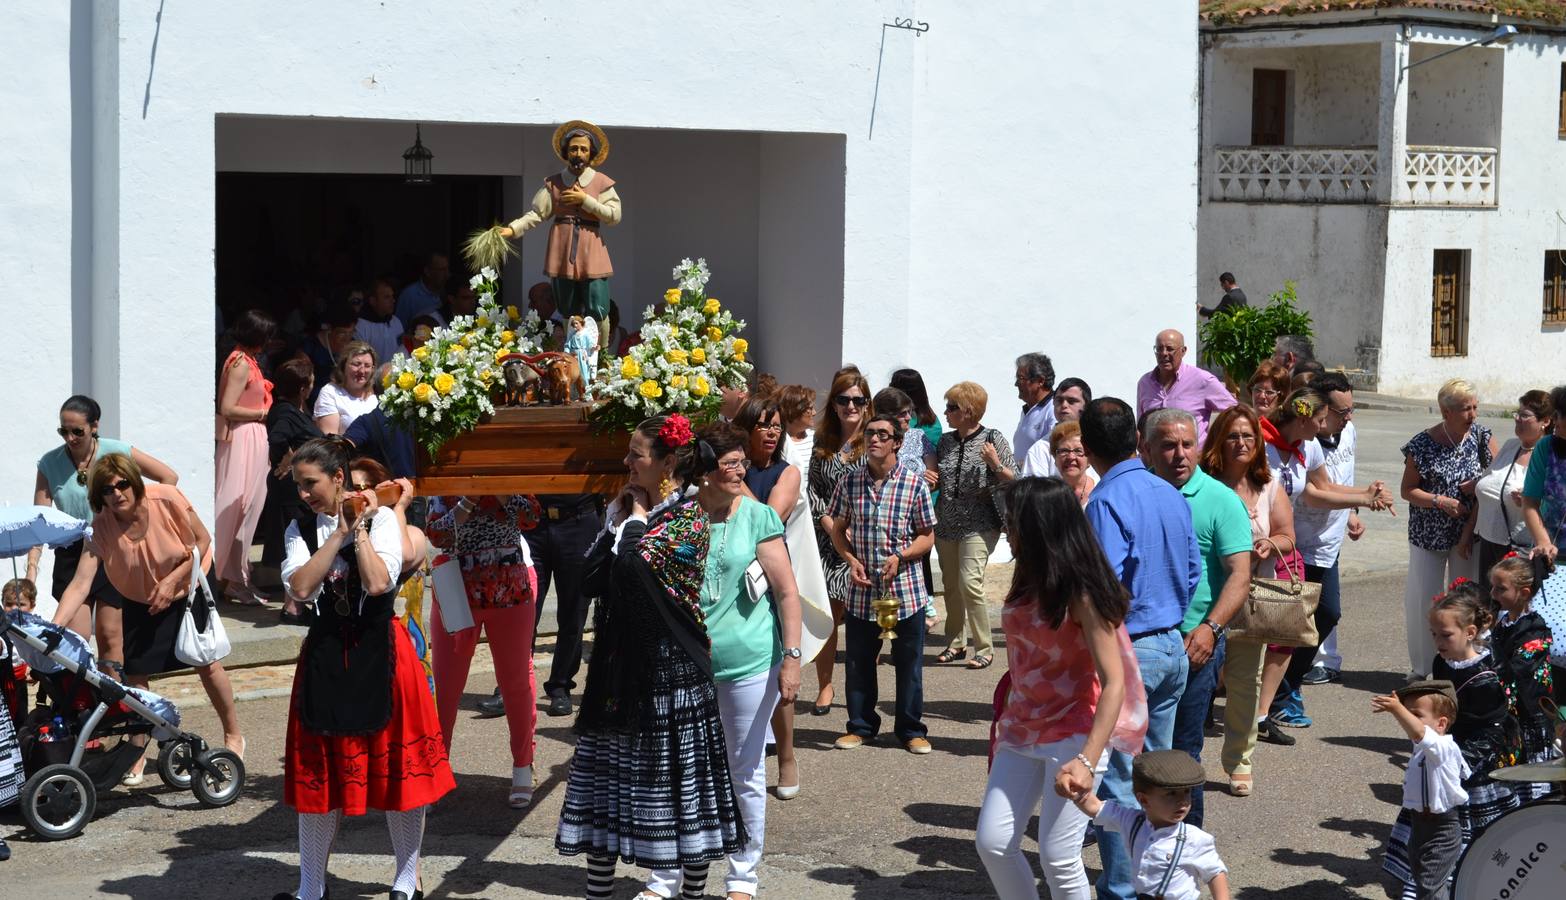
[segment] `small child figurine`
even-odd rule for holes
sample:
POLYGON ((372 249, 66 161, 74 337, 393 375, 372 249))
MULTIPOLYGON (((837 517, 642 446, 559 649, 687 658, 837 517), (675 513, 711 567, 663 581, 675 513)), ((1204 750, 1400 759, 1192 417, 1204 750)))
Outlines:
POLYGON ((1426 680, 1413 683, 1392 694, 1372 698, 1374 712, 1391 712, 1414 745, 1404 780, 1402 807, 1412 812, 1408 852, 1417 900, 1444 900, 1448 895, 1448 882, 1462 846, 1458 810, 1469 798, 1462 782, 1473 774, 1454 739, 1447 732, 1457 715, 1456 691, 1451 680, 1426 680))
POLYGON ((1203 883, 1208 885, 1214 900, 1231 900, 1226 867, 1217 853, 1214 838, 1202 829, 1183 821, 1190 811, 1192 788, 1205 782, 1205 773, 1200 763, 1180 749, 1143 752, 1134 759, 1132 775, 1134 793, 1141 809, 1129 809, 1113 801, 1102 801, 1089 791, 1071 800, 1100 827, 1119 832, 1131 859, 1134 887, 1138 896, 1162 897, 1166 900, 1199 900, 1203 883))
POLYGON ((578 361, 580 373, 579 382, 580 398, 586 400, 589 396, 589 383, 592 371, 590 360, 591 352, 596 340, 588 333, 586 322, 582 316, 576 315, 569 319, 570 333, 565 343, 566 352, 573 354, 578 361))

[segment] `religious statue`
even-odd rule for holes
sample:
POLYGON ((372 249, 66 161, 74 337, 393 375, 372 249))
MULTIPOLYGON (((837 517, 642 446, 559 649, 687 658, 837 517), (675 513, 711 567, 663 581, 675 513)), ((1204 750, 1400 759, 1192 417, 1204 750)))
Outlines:
POLYGON ((620 223, 622 215, 621 202, 614 188, 615 182, 597 169, 609 156, 609 141, 600 128, 586 121, 574 120, 557 127, 552 138, 556 154, 565 164, 565 169, 548 177, 535 195, 528 213, 493 231, 504 239, 517 239, 536 226, 549 221, 544 270, 550 281, 556 305, 563 315, 592 316, 600 331, 599 347, 607 345, 609 337, 610 279, 612 272, 610 257, 599 229, 620 223))

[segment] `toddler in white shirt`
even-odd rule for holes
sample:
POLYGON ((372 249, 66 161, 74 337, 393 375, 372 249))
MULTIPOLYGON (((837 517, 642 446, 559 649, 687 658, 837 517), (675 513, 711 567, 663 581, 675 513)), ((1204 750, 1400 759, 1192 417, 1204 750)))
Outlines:
POLYGON ((1099 826, 1121 834, 1132 864, 1132 883, 1138 897, 1162 898, 1166 900, 1199 900, 1203 883, 1209 886, 1214 900, 1231 900, 1226 867, 1217 853, 1212 835, 1184 821, 1191 808, 1191 788, 1206 782, 1203 766, 1182 750, 1145 751, 1133 760, 1132 785, 1141 809, 1127 808, 1113 801, 1102 801, 1089 791, 1071 800, 1099 826))
POLYGON ((1392 694, 1372 698, 1374 712, 1391 712, 1413 743, 1413 752, 1405 773, 1402 806, 1412 813, 1408 852, 1416 895, 1419 900, 1444 900, 1448 895, 1447 884, 1461 847, 1461 832, 1457 809, 1469 799, 1462 782, 1472 774, 1454 739, 1446 733, 1457 714, 1456 692, 1451 680, 1427 680, 1413 683, 1392 694))

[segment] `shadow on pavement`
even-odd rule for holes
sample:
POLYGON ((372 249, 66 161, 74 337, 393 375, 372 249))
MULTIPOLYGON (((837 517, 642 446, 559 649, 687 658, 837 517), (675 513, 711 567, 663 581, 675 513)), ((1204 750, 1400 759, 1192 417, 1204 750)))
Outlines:
POLYGON ((1376 736, 1328 736, 1320 739, 1322 743, 1359 749, 1386 756, 1388 763, 1403 767, 1411 754, 1411 742, 1405 738, 1376 736))
POLYGON ((946 700, 926 700, 923 709, 925 719, 939 719, 967 724, 983 723, 987 725, 993 719, 993 709, 990 704, 976 701, 946 700))
POLYGON ((1404 677, 1394 672, 1378 671, 1364 671, 1344 670, 1341 674, 1341 685, 1347 689, 1379 695, 1391 693, 1407 683, 1404 677))

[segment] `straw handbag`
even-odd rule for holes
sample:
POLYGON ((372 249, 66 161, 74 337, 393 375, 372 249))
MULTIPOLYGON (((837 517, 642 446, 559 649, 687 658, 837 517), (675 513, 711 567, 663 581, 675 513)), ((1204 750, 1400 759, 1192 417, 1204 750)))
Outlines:
MULTIPOLYGON (((1304 581, 1301 575, 1290 569, 1285 558, 1284 568, 1289 577, 1285 579, 1252 577, 1249 596, 1228 623, 1228 639, 1293 647, 1315 646, 1321 641, 1313 619, 1320 599, 1321 585, 1304 581)), ((1271 545, 1280 558, 1284 558, 1276 543, 1264 538, 1271 545)))

